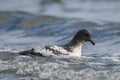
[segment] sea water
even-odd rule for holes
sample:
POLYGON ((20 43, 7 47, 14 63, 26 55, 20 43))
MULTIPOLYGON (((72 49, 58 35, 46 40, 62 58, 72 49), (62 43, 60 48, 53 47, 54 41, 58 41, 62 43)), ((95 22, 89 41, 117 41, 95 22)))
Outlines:
POLYGON ((15 79, 22 80, 120 80, 120 49, 119 51, 120 45, 120 15, 119 17, 120 10, 119 6, 120 2, 119 0, 100 0, 102 1, 96 0, 64 0, 63 3, 53 2, 43 2, 39 0, 28 0, 22 1, 14 0, 8 1, 10 0, 1 0, 0 3, 0 80, 17 80, 15 79), (59 45, 64 44, 70 41, 75 34, 79 29, 87 29, 91 34, 92 38, 96 45, 94 46, 89 42, 83 44, 82 54, 82 58, 76 60, 66 59, 62 59, 42 57, 32 56, 27 56, 19 55, 18 52, 22 50, 31 49, 32 47, 50 45, 54 44, 59 45))

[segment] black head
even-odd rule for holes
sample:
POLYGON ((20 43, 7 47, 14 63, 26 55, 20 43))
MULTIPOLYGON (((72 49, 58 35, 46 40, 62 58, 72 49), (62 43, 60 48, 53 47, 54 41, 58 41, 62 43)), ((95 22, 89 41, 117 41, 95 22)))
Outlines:
POLYGON ((74 41, 78 43, 79 42, 85 42, 89 41, 94 45, 96 44, 92 41, 91 36, 89 32, 87 30, 83 29, 83 30, 78 31, 74 37, 72 41, 74 41))

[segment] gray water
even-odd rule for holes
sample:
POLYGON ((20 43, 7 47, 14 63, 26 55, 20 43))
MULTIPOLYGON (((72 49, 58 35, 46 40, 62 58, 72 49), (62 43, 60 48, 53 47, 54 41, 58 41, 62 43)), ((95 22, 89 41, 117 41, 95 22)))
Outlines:
POLYGON ((38 0, 27 0, 23 1, 13 0, 0 0, 0 80, 17 80, 15 79, 22 80, 120 80, 120 49, 119 51, 120 45, 120 5, 119 7, 120 1, 118 0, 100 0, 102 1, 94 0, 64 0, 62 3, 50 1, 46 2, 38 0), (96 44, 95 46, 88 42, 83 44, 82 57, 81 59, 62 59, 42 57, 32 56, 23 56, 16 53, 21 50, 29 49, 35 46, 42 46, 55 44, 59 45, 60 44, 64 44, 70 41, 76 32, 81 29, 87 29, 91 33, 92 37, 96 44))

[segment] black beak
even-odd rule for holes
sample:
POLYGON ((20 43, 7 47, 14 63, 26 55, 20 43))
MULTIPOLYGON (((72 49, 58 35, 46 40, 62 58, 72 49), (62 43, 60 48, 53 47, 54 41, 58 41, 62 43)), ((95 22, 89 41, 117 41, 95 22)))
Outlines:
POLYGON ((95 44, 91 39, 90 41, 94 46, 95 44))

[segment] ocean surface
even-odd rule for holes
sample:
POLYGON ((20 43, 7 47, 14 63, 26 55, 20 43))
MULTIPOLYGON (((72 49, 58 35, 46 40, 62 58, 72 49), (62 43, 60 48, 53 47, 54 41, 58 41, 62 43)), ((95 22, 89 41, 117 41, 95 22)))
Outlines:
POLYGON ((120 0, 26 0, 22 1, 18 0, 0 0, 0 80, 57 80, 120 80, 120 0), (87 29, 91 33, 93 41, 97 44, 94 46, 88 42, 83 44, 82 57, 81 59, 62 59, 42 57, 32 56, 27 56, 19 55, 18 52, 22 50, 30 49, 36 46, 55 45, 53 44, 59 45, 64 44, 70 41, 77 31, 81 29, 87 29))

